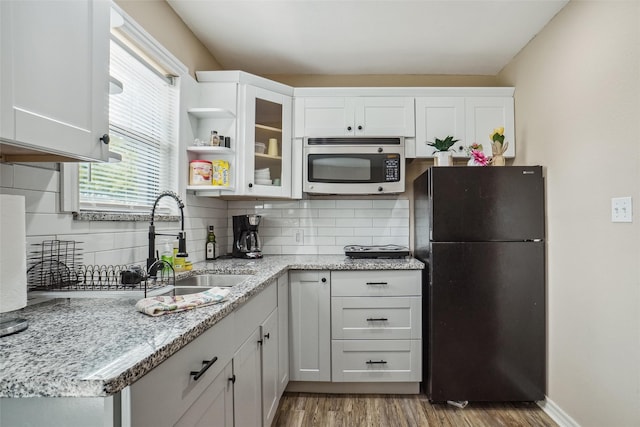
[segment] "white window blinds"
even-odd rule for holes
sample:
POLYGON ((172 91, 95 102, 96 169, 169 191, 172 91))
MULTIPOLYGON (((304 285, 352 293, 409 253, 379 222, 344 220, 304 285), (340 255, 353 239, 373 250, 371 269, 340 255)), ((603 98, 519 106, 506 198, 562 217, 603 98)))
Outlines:
POLYGON ((109 108, 110 150, 122 156, 122 162, 103 164, 83 164, 80 168, 80 208, 86 210, 101 210, 149 213, 155 199, 160 192, 167 190, 177 191, 177 148, 179 92, 172 79, 164 76, 133 52, 112 39, 110 50, 110 75, 123 83, 123 93, 110 96, 109 108))

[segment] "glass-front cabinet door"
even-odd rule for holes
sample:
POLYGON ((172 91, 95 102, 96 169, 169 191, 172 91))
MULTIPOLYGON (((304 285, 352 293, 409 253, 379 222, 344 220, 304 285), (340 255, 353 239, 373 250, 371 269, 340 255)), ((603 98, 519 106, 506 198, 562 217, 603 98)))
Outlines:
POLYGON ((236 194, 275 197, 291 197, 291 150, 292 102, 291 97, 264 89, 249 85, 244 85, 245 113, 243 143, 243 155, 244 160, 241 173, 242 181, 236 189, 236 194))

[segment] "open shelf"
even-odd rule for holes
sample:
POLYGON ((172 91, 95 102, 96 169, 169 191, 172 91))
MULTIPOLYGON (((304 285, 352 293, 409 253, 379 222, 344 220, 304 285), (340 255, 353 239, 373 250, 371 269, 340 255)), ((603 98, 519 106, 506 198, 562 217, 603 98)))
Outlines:
POLYGON ((233 155, 234 151, 229 148, 220 146, 189 146, 186 151, 202 154, 216 154, 233 155))

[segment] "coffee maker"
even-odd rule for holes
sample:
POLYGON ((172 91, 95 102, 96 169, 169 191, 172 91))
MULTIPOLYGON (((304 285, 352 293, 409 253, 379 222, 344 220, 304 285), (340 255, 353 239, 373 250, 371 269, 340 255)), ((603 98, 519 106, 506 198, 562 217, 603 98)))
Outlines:
POLYGON ((232 256, 236 258, 262 258, 262 251, 261 241, 258 232, 258 226, 261 220, 261 215, 249 214, 251 215, 243 215, 233 216, 233 240, 232 256))

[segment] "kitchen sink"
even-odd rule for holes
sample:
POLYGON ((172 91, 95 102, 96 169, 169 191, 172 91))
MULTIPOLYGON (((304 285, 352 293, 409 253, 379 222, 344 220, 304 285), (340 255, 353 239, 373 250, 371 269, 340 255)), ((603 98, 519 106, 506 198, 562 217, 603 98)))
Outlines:
POLYGON ((228 288, 242 282, 252 275, 219 274, 211 273, 213 274, 201 274, 180 279, 176 281, 174 289, 168 292, 177 296, 203 292, 214 287, 224 288, 228 288))
MULTIPOLYGON (((214 273, 210 274, 200 274, 176 280, 175 284, 176 288, 181 288, 185 287, 194 288, 231 287, 238 284, 253 276, 250 275, 224 274, 217 274, 214 273)), ((201 291, 196 290, 195 292, 200 292, 201 291)))

